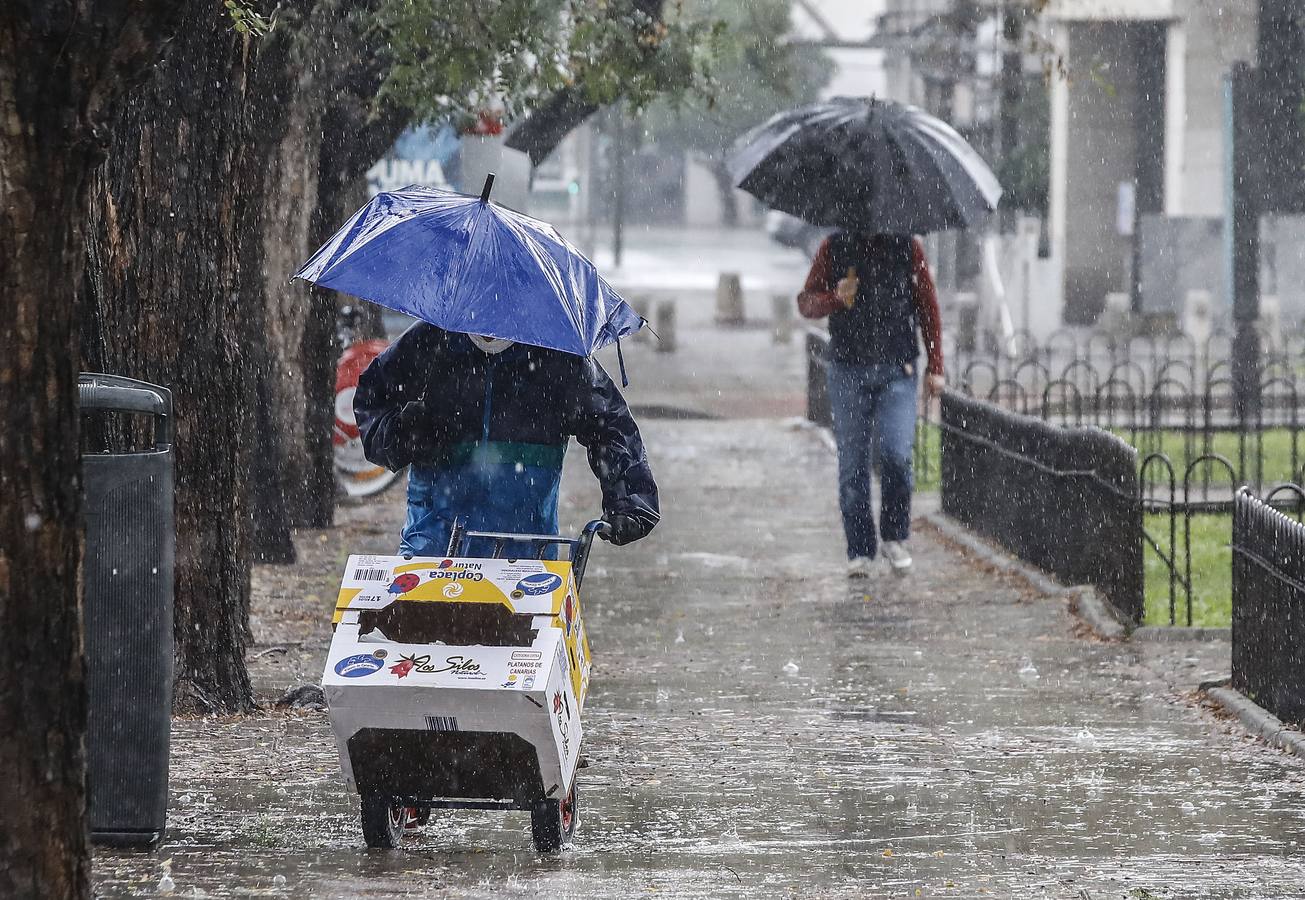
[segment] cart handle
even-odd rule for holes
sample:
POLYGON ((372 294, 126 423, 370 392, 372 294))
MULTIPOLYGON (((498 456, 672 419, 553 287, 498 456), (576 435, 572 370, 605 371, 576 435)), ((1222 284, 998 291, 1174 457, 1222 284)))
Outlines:
POLYGON ((468 540, 475 538, 492 539, 494 543, 491 558, 500 558, 507 542, 529 542, 537 547, 537 558, 541 558, 548 546, 566 544, 571 550, 572 573, 578 588, 582 582, 595 535, 607 535, 611 533, 611 526, 601 519, 593 520, 586 524, 577 538, 571 538, 559 535, 517 534, 513 533, 468 531, 464 520, 459 517, 454 522, 446 555, 453 557, 461 556, 468 540))

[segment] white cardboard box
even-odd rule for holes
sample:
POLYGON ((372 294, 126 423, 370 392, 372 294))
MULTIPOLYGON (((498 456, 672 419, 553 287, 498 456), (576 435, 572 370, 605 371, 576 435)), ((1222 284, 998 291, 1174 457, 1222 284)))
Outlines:
POLYGON ((350 556, 337 601, 335 630, 322 681, 348 787, 425 801, 511 801, 520 805, 534 800, 565 797, 572 787, 582 734, 580 721, 591 669, 588 643, 569 561, 350 556))

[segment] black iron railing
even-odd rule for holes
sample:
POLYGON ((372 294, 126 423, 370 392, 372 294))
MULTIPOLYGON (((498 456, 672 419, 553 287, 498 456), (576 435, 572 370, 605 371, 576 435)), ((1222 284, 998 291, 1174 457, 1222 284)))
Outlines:
POLYGON ((1232 686, 1288 723, 1305 723, 1305 666, 1301 655, 1305 653, 1305 525, 1274 508, 1275 494, 1291 494, 1293 502, 1305 499, 1299 486, 1281 487, 1262 501, 1243 488, 1234 499, 1232 550, 1232 686))
POLYGON ((1026 561, 1052 573, 1067 584, 1092 584, 1129 620, 1140 623, 1143 613, 1142 508, 1138 493, 1136 451, 1118 437, 1097 429, 1064 428, 949 391, 943 396, 941 406, 941 486, 943 511, 1026 561))

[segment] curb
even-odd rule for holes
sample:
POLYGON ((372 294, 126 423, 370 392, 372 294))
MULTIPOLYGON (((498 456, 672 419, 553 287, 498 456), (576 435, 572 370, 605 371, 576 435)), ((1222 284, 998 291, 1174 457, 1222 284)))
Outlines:
POLYGON ((994 547, 942 513, 927 513, 922 518, 946 538, 980 558, 984 563, 1003 573, 1013 575, 1024 581, 1034 590, 1042 594, 1067 600, 1070 610, 1103 640, 1122 640, 1128 638, 1128 629, 1119 620, 1106 600, 1091 586, 1065 587, 1040 570, 1017 561, 1005 552, 994 547))
POLYGON ((1231 628, 1208 627, 1154 626, 1140 626, 1132 631, 1131 640, 1159 643, 1167 643, 1191 641, 1202 642, 1231 642, 1231 628))
POLYGON ((1256 704, 1244 695, 1229 687, 1217 686, 1208 688, 1204 691, 1204 695, 1225 711, 1237 717, 1246 729, 1272 746, 1301 758, 1305 760, 1305 733, 1289 727, 1271 713, 1256 704))

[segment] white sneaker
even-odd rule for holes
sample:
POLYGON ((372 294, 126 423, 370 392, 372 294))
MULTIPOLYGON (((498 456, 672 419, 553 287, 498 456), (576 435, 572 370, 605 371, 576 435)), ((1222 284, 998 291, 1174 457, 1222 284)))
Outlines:
POLYGON ((867 578, 873 573, 874 559, 870 557, 861 556, 851 559, 848 564, 847 573, 848 578, 867 578))
POLYGON ((904 541, 892 541, 882 543, 881 551, 884 557, 895 571, 904 572, 912 566, 912 558, 904 541))

